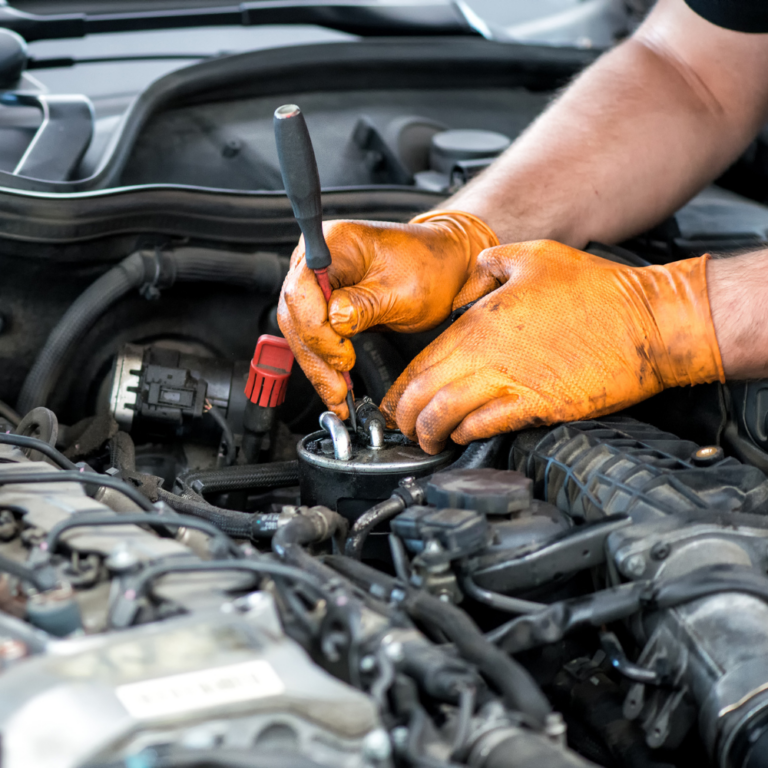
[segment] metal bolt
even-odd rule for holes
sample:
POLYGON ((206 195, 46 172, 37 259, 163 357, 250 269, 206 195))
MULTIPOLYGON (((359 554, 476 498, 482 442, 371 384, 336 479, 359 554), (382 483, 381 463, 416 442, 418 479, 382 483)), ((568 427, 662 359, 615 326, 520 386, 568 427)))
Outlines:
POLYGON ((705 467, 710 466, 724 459, 724 450, 718 446, 703 446, 694 451, 691 457, 692 462, 697 466, 705 467))
POLYGON ((376 661, 374 657, 369 655, 363 657, 360 661, 360 670, 363 672, 369 672, 373 671, 376 665, 376 661))
POLYGON ((226 143, 222 149, 222 155, 226 158, 232 158, 236 156, 240 151, 242 147, 242 143, 237 139, 231 139, 226 143))
POLYGON ((382 762, 387 760, 391 757, 392 751, 392 746, 389 736, 385 730, 381 729, 377 729, 370 732, 364 737, 362 747, 363 755, 368 759, 375 762, 382 762))
POLYGON ((370 171, 378 169, 385 161, 384 155, 380 152, 375 150, 369 150, 364 157, 364 161, 366 168, 370 171))
POLYGON ((640 577, 644 573, 646 566, 645 559, 642 554, 635 554, 627 559, 624 565, 625 572, 630 576, 635 577, 640 577))
POLYGON ((650 551, 650 558, 656 561, 661 561, 667 558, 671 552, 671 548, 668 543, 659 541, 655 544, 650 551))
POLYGON ((565 742, 567 727, 561 714, 557 712, 553 712, 546 715, 545 726, 545 734, 549 739, 559 745, 565 746, 565 742))
POLYGON ((106 564, 109 570, 117 573, 121 573, 133 570, 138 566, 139 560, 134 551, 124 543, 115 546, 110 553, 106 560, 106 564))
POLYGON ((404 650, 401 642, 396 641, 390 643, 385 646, 385 653, 390 660, 394 662, 401 662, 404 658, 404 650))
POLYGON ((403 752, 406 750, 408 744, 409 732, 407 727, 403 726, 398 726, 393 729, 391 733, 391 740, 396 751, 403 752))

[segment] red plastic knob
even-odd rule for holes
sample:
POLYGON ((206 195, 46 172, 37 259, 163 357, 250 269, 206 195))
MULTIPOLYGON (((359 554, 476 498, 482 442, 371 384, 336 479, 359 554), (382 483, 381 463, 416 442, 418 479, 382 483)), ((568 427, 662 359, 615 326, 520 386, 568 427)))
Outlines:
POLYGON ((275 407, 283 403, 294 358, 287 341, 282 338, 265 334, 259 337, 250 367, 249 375, 245 390, 245 394, 251 402, 260 406, 275 407))

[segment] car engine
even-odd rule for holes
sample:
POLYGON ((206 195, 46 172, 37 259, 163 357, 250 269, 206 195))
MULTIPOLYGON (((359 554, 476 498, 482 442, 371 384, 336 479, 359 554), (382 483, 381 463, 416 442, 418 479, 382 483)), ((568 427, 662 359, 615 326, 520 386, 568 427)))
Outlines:
MULTIPOLYGON (((283 768, 654 768, 695 765, 760 768, 768 759, 768 381, 734 382, 670 391, 614 416, 503 435, 429 455, 387 425, 377 406, 408 362, 447 326, 411 336, 372 329, 355 337, 355 422, 328 413, 297 365, 276 324, 277 299, 299 231, 281 179, 271 119, 276 107, 300 104, 315 145, 325 217, 405 221, 435 205, 487 167, 595 55, 591 50, 513 44, 484 39, 454 18, 438 36, 371 37, 221 55, 175 69, 147 85, 116 119, 113 102, 37 91, 21 72, 5 74, 1 128, 0 179, 0 763, 3 768, 156 768, 184 766, 283 768), (50 144, 53 123, 70 131, 50 144)), ((591 243, 590 252, 637 267, 711 252, 724 253, 768 243, 768 207, 756 190, 768 175, 762 135, 726 174, 667 221, 620 247, 591 243)))

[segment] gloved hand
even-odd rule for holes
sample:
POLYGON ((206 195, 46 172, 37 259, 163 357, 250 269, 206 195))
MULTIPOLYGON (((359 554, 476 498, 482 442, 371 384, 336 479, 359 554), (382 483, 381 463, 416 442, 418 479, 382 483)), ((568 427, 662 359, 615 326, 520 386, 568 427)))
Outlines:
POLYGON ((381 408, 389 420, 430 454, 440 452, 449 436, 459 444, 522 428, 600 416, 625 408, 669 387, 725 380, 723 368, 710 310, 706 279, 707 256, 666 265, 641 268, 625 267, 548 240, 496 247, 481 253, 476 268, 453 303, 456 308, 485 296, 412 361, 386 396, 381 408))
POLYGON ((482 221, 467 213, 435 211, 418 216, 408 224, 353 221, 334 221, 324 224, 324 233, 334 261, 327 273, 334 291, 327 306, 313 272, 306 267, 303 238, 292 255, 290 269, 283 286, 278 308, 278 323, 298 362, 328 407, 342 418, 349 417, 345 399, 347 391, 341 372, 350 370, 355 364, 355 353, 349 338, 372 326, 381 325, 395 331, 415 332, 433 329, 449 316, 454 298, 464 284, 479 254, 486 248, 498 245, 497 237, 482 221))

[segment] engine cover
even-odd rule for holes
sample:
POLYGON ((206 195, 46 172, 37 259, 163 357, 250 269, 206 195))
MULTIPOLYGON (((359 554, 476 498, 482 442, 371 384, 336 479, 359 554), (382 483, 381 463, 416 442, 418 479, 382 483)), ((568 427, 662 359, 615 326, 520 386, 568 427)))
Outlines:
POLYGON ((375 705, 369 697, 334 678, 314 664, 296 643, 284 636, 271 598, 262 592, 250 596, 242 614, 230 603, 231 612, 199 614, 90 638, 72 639, 52 644, 47 655, 28 660, 5 672, 0 679, 0 726, 4 768, 74 768, 90 761, 115 761, 151 748, 159 751, 171 744, 201 748, 247 748, 309 756, 316 764, 360 768, 368 764, 363 755, 363 740, 380 726, 375 705))

